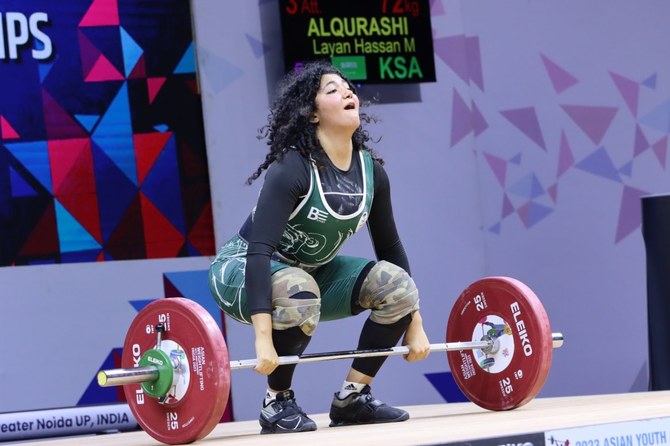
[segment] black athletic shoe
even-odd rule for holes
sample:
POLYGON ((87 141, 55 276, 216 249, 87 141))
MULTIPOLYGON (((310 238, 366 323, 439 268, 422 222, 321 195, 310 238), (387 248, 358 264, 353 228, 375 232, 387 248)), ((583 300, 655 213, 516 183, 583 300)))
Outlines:
POLYGON ((316 423, 307 416, 297 404, 292 390, 287 390, 277 394, 277 397, 266 405, 264 400, 259 419, 261 427, 261 434, 276 433, 287 433, 296 432, 313 431, 317 428, 316 423))
POLYGON ((330 410, 331 427, 360 424, 365 424, 395 422, 405 421, 409 418, 409 414, 404 410, 390 406, 374 398, 371 394, 370 386, 366 385, 360 393, 353 393, 341 400, 336 391, 330 410))

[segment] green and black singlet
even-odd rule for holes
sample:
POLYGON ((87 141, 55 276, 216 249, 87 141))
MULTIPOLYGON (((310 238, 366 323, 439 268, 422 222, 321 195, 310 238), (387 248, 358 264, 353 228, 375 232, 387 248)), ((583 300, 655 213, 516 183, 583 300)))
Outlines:
POLYGON ((317 168, 315 163, 305 158, 297 150, 289 149, 281 159, 274 162, 268 168, 256 207, 239 232, 240 236, 248 242, 245 286, 247 295, 247 305, 251 313, 271 313, 271 259, 302 268, 309 271, 327 263, 335 257, 344 242, 361 227, 367 224, 377 259, 391 262, 410 272, 406 254, 397 232, 392 210, 389 180, 383 166, 372 158, 366 150, 353 152, 351 167, 346 172, 333 165, 325 156, 324 167, 317 168))

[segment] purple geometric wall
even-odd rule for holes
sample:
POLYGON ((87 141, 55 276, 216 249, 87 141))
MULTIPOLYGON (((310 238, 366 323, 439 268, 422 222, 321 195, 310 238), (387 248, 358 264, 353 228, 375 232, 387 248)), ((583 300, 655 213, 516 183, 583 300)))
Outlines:
MULTIPOLYGON (((567 91, 580 89, 580 80, 549 55, 538 52, 536 60, 544 66, 547 88, 552 90, 555 103, 553 109, 539 111, 533 104, 518 108, 487 108, 473 99, 464 99, 455 88, 451 105, 451 130, 450 147, 456 148, 467 135, 474 135, 475 139, 486 133, 495 134, 505 130, 499 126, 511 126, 527 138, 528 146, 545 152, 554 166, 552 175, 540 174, 525 162, 522 150, 508 158, 502 158, 492 150, 475 149, 497 181, 499 188, 499 214, 488 219, 486 229, 492 233, 499 234, 506 219, 519 219, 527 229, 550 217, 561 200, 560 189, 562 178, 573 169, 608 181, 618 191, 621 197, 613 242, 617 243, 640 227, 639 198, 651 192, 636 186, 635 167, 640 157, 652 156, 661 171, 667 171, 668 137, 670 130, 670 98, 659 105, 646 105, 644 93, 653 93, 656 88, 657 74, 652 72, 640 79, 631 79, 620 73, 609 71, 610 97, 606 104, 596 103, 578 104, 564 98, 567 91), (633 137, 622 143, 627 146, 625 158, 621 158, 619 148, 608 147, 603 142, 617 117, 621 118, 614 133, 630 133, 633 137), (553 119, 557 113, 566 116, 559 140, 550 141, 544 134, 540 122, 553 119), (575 152, 574 141, 580 137, 587 137, 588 145, 575 152), (504 120, 496 119, 496 127, 488 123, 498 113, 504 120)), ((435 53, 468 87, 483 93, 487 92, 481 72, 487 61, 481 57, 478 37, 457 35, 434 39, 435 53)), ((439 8, 434 8, 433 13, 440 14, 439 8)))

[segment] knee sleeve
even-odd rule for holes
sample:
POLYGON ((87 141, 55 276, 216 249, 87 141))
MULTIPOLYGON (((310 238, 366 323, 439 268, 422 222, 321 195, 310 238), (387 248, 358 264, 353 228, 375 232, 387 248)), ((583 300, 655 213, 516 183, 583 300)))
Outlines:
POLYGON ((307 273, 301 269, 292 267, 279 270, 272 275, 272 280, 273 330, 283 330, 293 327, 300 327, 304 334, 311 336, 315 330, 320 318, 320 291, 314 279, 307 273))
POLYGON ((385 325, 393 324, 409 314, 419 309, 419 298, 418 291, 413 280, 405 270, 389 262, 381 261, 373 266, 362 284, 359 297, 359 303, 361 307, 371 309, 370 319, 377 323, 385 325))

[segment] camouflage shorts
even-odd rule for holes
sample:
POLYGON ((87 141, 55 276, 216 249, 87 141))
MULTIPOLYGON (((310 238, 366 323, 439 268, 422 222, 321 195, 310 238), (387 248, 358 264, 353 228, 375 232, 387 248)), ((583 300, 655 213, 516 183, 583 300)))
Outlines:
MULTIPOLYGON (((307 322, 309 315, 304 302, 277 301, 276 298, 291 300, 290 297, 294 292, 309 291, 320 297, 320 313, 319 320, 324 321, 352 316, 351 297, 359 275, 370 261, 362 258, 345 256, 338 256, 327 264, 313 270, 308 273, 301 270, 296 274, 275 274, 279 271, 288 268, 294 271, 298 269, 276 260, 271 260, 271 270, 273 274, 273 310, 279 309, 279 314, 273 312, 273 325, 286 327, 287 321, 291 320, 307 322), (286 309, 302 306, 302 310, 296 311, 286 309), (313 284, 306 278, 307 274, 313 278, 313 284)), ((221 309, 232 318, 244 323, 251 323, 245 288, 245 275, 247 244, 241 237, 235 236, 220 249, 209 270, 209 286, 213 297, 221 309)))

